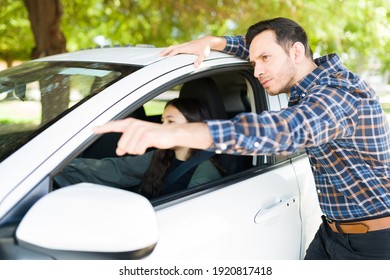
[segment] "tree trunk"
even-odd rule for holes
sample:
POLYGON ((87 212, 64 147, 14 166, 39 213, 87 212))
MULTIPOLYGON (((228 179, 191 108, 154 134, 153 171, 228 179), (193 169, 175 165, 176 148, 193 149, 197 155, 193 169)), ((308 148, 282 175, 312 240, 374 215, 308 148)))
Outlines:
POLYGON ((32 51, 32 59, 60 53, 66 52, 66 42, 65 37, 61 31, 60 27, 62 12, 62 6, 60 0, 24 0, 25 5, 29 13, 30 22, 36 45, 32 51))
MULTIPOLYGON (((60 27, 62 12, 62 6, 60 0, 23 0, 28 11, 31 24, 31 28, 35 39, 35 46, 32 51, 32 59, 43 57, 66 52, 66 41, 65 37, 61 31, 60 27)), ((43 124, 47 123, 60 113, 68 108, 70 89, 69 91, 70 82, 66 85, 61 85, 56 89, 52 89, 49 86, 54 81, 48 78, 40 80, 41 101, 42 105, 41 122, 43 124)))

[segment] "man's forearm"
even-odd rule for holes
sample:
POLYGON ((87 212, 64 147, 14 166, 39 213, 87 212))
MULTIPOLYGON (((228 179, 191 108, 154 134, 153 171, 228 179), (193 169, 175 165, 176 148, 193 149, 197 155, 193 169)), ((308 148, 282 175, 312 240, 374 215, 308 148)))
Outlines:
POLYGON ((163 125, 139 120, 132 118, 128 118, 122 120, 112 121, 100 126, 94 127, 94 132, 99 134, 103 133, 114 132, 122 133, 122 135, 118 142, 117 150, 116 151, 119 156, 126 154, 144 154, 148 148, 153 147, 160 149, 169 149, 173 147, 178 146, 200 149, 208 149, 212 144, 212 138, 207 123, 194 123, 163 125))
POLYGON ((212 145, 213 141, 207 123, 189 123, 175 126, 170 127, 172 134, 171 133, 173 143, 175 143, 175 146, 179 146, 188 147, 196 149, 207 149, 212 145))

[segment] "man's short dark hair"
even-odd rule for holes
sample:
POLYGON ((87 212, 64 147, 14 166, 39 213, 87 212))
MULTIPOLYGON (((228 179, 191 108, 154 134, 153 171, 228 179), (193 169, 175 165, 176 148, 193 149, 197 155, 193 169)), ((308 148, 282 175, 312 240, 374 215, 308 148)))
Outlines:
POLYGON ((288 53, 289 49, 294 43, 299 42, 303 44, 305 48, 305 55, 313 60, 313 54, 308 41, 307 35, 304 29, 298 24, 292 20, 282 17, 275 18, 261 21, 249 27, 245 37, 246 42, 250 44, 257 35, 266 30, 271 30, 275 31, 277 43, 288 53))

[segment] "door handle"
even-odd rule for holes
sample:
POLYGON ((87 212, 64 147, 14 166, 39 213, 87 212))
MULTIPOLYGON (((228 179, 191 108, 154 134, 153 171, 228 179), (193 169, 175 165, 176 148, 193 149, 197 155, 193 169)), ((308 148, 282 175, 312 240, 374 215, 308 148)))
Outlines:
POLYGON ((257 224, 265 222, 273 218, 278 215, 281 211, 287 207, 290 207, 297 203, 297 197, 294 193, 294 195, 289 195, 284 197, 280 199, 280 201, 273 205, 267 208, 263 208, 259 210, 255 216, 254 220, 257 224))

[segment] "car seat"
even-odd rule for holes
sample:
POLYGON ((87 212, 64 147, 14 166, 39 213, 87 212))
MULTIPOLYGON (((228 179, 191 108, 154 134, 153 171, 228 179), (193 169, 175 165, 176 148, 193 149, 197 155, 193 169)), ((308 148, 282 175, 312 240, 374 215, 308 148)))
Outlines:
POLYGON ((223 102, 218 89, 214 81, 210 78, 199 78, 201 79, 192 80, 188 82, 184 83, 180 91, 179 98, 195 98, 201 101, 206 104, 211 114, 211 119, 227 119, 227 114, 223 102))
MULTIPOLYGON (((182 98, 194 98, 198 99, 203 102, 207 105, 210 111, 212 119, 227 119, 227 113, 225 108, 224 103, 217 86, 215 82, 210 78, 199 78, 201 79, 192 80, 183 84, 179 96, 182 98)), ((219 154, 214 156, 219 163, 226 171, 227 175, 234 174, 249 168, 252 166, 252 156, 244 156, 224 154, 219 154)))

